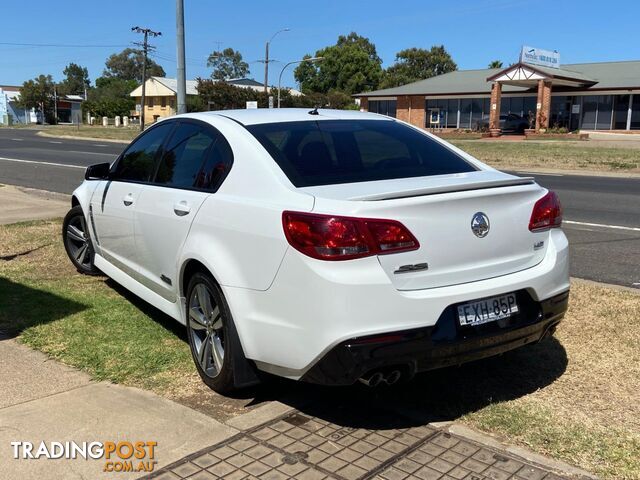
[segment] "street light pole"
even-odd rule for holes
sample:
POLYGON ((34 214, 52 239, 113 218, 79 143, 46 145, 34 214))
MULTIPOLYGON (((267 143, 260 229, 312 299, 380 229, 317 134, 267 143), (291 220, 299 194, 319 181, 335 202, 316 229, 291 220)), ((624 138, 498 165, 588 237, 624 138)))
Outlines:
POLYGON ((288 28, 284 28, 274 33, 270 39, 266 42, 265 49, 265 71, 264 88, 264 92, 268 94, 268 68, 270 60, 269 59, 269 50, 270 44, 277 35, 282 32, 287 32, 291 30, 288 28))
POLYGON ((185 43, 184 20, 184 0, 176 0, 176 21, 177 43, 177 113, 180 114, 186 113, 186 78, 185 55, 185 43))
POLYGON ((291 65, 306 62, 314 62, 323 60, 324 57, 312 57, 310 58, 304 59, 290 62, 284 65, 280 73, 278 83, 278 89, 277 108, 281 108, 281 82, 282 76, 287 67, 291 65))

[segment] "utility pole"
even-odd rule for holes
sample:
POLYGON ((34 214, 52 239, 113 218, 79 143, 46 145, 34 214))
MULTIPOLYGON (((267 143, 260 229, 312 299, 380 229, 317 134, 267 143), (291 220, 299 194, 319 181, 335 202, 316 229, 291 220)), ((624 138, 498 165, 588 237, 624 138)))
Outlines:
POLYGON ((152 48, 148 43, 148 36, 150 35, 154 37, 160 36, 162 32, 157 32, 147 28, 137 27, 132 27, 132 31, 145 34, 143 43, 135 43, 143 48, 143 57, 142 80, 142 96, 141 101, 140 124, 140 131, 144 131, 145 117, 146 75, 147 58, 149 49, 152 48))
POLYGON ((55 84, 54 87, 54 124, 56 124, 58 123, 57 104, 58 103, 57 98, 57 90, 55 84))
POLYGON ((284 28, 274 33, 270 39, 266 42, 265 51, 265 58, 264 62, 265 66, 264 93, 268 93, 268 72, 270 59, 269 58, 269 50, 270 44, 277 35, 282 32, 287 32, 291 30, 288 28, 284 28))
POLYGON ((185 55, 185 44, 184 21, 184 0, 176 0, 176 21, 177 43, 177 114, 183 114, 187 112, 186 103, 186 78, 185 55))

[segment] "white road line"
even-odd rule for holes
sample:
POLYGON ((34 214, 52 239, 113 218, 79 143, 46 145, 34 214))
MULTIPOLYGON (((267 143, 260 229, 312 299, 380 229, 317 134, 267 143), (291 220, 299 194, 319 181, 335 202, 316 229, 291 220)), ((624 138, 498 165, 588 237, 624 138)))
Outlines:
POLYGON ((525 172, 519 171, 515 173, 521 174, 537 176, 546 176, 561 177, 565 175, 561 174, 546 173, 534 172, 525 172))
POLYGON ((48 141, 48 143, 55 144, 61 144, 64 142, 58 141, 48 141))
POLYGON ((93 146, 100 147, 106 147, 109 145, 103 144, 93 144, 93 146))
POLYGON ((613 225, 601 224, 582 222, 573 221, 567 220, 563 220, 563 224, 577 225, 584 226, 596 227, 614 229, 620 230, 640 232, 640 227, 632 227, 613 225))
POLYGON ((78 151, 68 150, 65 152, 70 153, 87 154, 92 155, 112 156, 114 159, 118 156, 116 155, 111 153, 95 152, 90 152, 78 151))
POLYGON ((0 157, 0 161, 6 161, 19 163, 36 164, 52 166, 70 168, 85 169, 87 168, 83 166, 71 165, 49 162, 36 161, 19 159, 14 159, 10 158, 0 157))
POLYGON ((18 138, 11 138, 12 141, 24 141, 24 139, 18 138))

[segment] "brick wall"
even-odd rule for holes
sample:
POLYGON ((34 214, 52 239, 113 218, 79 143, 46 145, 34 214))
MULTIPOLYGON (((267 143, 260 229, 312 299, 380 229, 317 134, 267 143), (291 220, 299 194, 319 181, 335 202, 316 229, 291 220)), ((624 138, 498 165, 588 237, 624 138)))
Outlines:
POLYGON ((410 112, 410 117, 406 120, 411 124, 421 128, 425 128, 425 111, 426 101, 424 96, 410 96, 410 103, 411 107, 410 112))
POLYGON ((409 114, 410 96, 397 96, 396 111, 396 118, 400 120, 408 122, 409 120, 409 114))

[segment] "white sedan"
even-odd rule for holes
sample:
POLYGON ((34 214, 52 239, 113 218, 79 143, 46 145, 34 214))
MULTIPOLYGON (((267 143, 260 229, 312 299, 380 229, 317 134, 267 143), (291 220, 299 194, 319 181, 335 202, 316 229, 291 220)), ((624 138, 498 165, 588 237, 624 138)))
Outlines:
POLYGON ((263 372, 316 383, 346 385, 360 381, 371 386, 410 378, 417 372, 462 363, 508 351, 551 335, 567 310, 569 286, 567 240, 560 228, 563 213, 557 196, 528 179, 499 172, 444 141, 398 120, 368 113, 329 110, 284 109, 223 111, 180 115, 158 122, 135 139, 113 163, 89 166, 84 183, 75 191, 62 231, 68 256, 81 273, 102 273, 185 325, 197 371, 210 388, 223 392, 256 383, 263 372))

